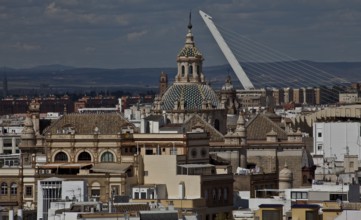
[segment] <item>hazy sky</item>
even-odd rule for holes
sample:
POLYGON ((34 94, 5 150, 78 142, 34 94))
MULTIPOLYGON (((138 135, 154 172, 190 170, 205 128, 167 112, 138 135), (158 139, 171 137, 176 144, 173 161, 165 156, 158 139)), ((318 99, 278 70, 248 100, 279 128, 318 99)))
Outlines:
POLYGON ((209 66, 227 63, 225 59, 198 13, 200 9, 211 15, 215 23, 296 58, 318 61, 361 61, 361 0, 355 0, 204 0, 58 0, 0 0, 0 65, 10 67, 25 67, 48 64, 59 64, 83 67, 128 68, 151 67, 175 67, 177 54, 184 44, 187 28, 189 11, 192 10, 193 31, 197 46, 205 57, 205 65, 209 66))

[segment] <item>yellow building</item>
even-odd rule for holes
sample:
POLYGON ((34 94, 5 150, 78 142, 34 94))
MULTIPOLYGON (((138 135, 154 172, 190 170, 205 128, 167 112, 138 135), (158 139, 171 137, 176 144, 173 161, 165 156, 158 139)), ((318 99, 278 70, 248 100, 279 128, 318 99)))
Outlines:
MULTIPOLYGON (((213 165, 209 164, 209 138, 207 133, 203 132, 190 133, 182 134, 187 141, 187 145, 184 146, 184 153, 181 153, 182 147, 177 147, 178 151, 177 154, 166 154, 167 150, 163 150, 161 138, 167 138, 162 134, 147 134, 148 138, 148 145, 152 146, 151 140, 155 141, 158 138, 160 145, 158 153, 149 154, 143 155, 144 159, 144 185, 133 186, 133 198, 137 201, 158 202, 165 206, 172 205, 181 212, 179 213, 185 215, 188 213, 197 213, 200 219, 206 220, 212 220, 217 218, 217 216, 227 216, 231 215, 233 200, 233 175, 228 172, 217 173, 217 167, 213 165)), ((141 134, 135 134, 134 137, 139 143, 141 134)), ((172 141, 176 141, 179 134, 175 134, 172 141)), ((181 146, 179 138, 177 144, 181 146)), ((165 142, 164 145, 169 144, 169 142, 165 142)))
POLYGON ((261 204, 255 214, 255 219, 260 220, 283 220, 283 205, 281 204, 261 204))
POLYGON ((322 219, 318 212, 319 212, 320 206, 315 204, 295 204, 291 206, 292 212, 292 220, 305 220, 303 219, 312 220, 320 220, 322 219))
POLYGON ((322 220, 333 220, 339 215, 342 213, 342 208, 339 203, 329 201, 331 202, 323 202, 323 206, 322 211, 323 213, 322 220))

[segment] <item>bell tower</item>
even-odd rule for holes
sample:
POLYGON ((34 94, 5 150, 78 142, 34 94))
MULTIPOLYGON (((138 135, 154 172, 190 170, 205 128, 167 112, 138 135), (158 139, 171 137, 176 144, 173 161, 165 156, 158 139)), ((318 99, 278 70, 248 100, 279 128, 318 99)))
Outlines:
POLYGON ((166 91, 168 87, 168 75, 166 73, 162 72, 161 72, 160 76, 159 87, 159 94, 161 98, 166 91))
POLYGON ((192 27, 191 20, 191 13, 189 16, 188 32, 186 36, 185 46, 182 48, 177 57, 177 70, 178 68, 177 74, 175 78, 175 83, 189 83, 187 82, 196 83, 205 83, 205 79, 202 70, 202 63, 204 59, 202 55, 195 46, 194 39, 193 35, 191 31, 192 27))

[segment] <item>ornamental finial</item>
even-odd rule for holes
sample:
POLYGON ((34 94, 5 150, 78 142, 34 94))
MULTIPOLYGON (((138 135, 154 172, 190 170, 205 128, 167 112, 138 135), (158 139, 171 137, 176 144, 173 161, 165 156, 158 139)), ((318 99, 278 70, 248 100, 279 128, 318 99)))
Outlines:
POLYGON ((189 16, 189 20, 188 29, 192 29, 191 18, 191 12, 190 10, 189 16))

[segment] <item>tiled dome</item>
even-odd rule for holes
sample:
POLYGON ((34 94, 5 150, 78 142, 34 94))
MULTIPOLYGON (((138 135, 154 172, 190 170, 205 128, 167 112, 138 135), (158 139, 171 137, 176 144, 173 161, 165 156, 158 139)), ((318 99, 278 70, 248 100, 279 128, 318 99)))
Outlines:
POLYGON ((183 56, 188 57, 195 57, 202 56, 202 55, 196 47, 190 47, 184 46, 186 47, 182 48, 178 55, 179 57, 183 56))
POLYGON ((174 110, 174 102, 184 99, 185 105, 185 110, 197 110, 202 109, 202 105, 203 101, 210 102, 213 108, 219 108, 219 103, 218 98, 216 94, 213 89, 209 86, 204 84, 188 83, 183 84, 173 84, 165 93, 162 98, 161 103, 161 110, 174 110))

